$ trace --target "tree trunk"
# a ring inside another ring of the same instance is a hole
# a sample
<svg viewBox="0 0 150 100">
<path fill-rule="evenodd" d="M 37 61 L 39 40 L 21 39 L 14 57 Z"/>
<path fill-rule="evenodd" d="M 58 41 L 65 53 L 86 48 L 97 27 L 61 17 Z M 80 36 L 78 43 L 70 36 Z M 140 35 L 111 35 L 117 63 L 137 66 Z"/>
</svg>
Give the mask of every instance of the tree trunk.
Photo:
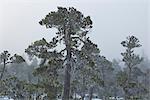
<svg viewBox="0 0 150 100">
<path fill-rule="evenodd" d="M 93 87 L 90 87 L 89 94 L 89 100 L 92 100 L 93 94 Z"/>
<path fill-rule="evenodd" d="M 71 69 L 71 34 L 69 33 L 65 33 L 65 40 L 67 53 L 66 57 L 67 63 L 65 68 L 65 72 L 64 87 L 63 96 L 62 100 L 69 100 L 70 94 L 70 83 L 71 73 L 70 75 Z"/>
<path fill-rule="evenodd" d="M 85 100 L 84 99 L 85 96 L 82 96 L 81 99 L 81 100 Z"/>
<path fill-rule="evenodd" d="M 127 91 L 125 86 L 123 89 L 125 94 L 124 95 L 125 100 L 128 100 L 128 91 L 127 93 L 128 89 Z"/>
<path fill-rule="evenodd" d="M 129 65 L 129 73 L 128 80 L 128 84 L 131 80 L 131 77 L 132 69 Z"/>
<path fill-rule="evenodd" d="M 129 85 L 132 79 L 131 76 L 132 71 L 132 67 L 130 65 L 132 64 L 129 64 L 128 67 L 129 69 L 127 82 L 125 89 L 124 87 L 125 96 L 125 100 L 128 100 L 129 96 L 130 97 L 128 93 Z"/>
<path fill-rule="evenodd" d="M 1 81 L 4 75 L 5 70 L 6 66 L 6 60 L 4 58 L 4 65 L 1 73 L 0 80 Z"/>
</svg>

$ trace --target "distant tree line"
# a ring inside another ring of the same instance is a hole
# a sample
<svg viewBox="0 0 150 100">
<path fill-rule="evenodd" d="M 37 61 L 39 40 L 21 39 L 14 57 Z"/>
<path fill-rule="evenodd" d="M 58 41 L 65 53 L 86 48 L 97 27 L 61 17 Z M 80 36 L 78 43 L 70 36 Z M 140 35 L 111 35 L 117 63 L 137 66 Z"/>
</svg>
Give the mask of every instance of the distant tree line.
<svg viewBox="0 0 150 100">
<path fill-rule="evenodd" d="M 63 100 L 78 100 L 77 95 L 80 95 L 82 100 L 84 100 L 87 93 L 89 96 L 89 100 L 92 100 L 94 94 L 95 94 L 104 100 L 109 100 L 109 97 L 123 97 L 127 100 L 148 100 L 150 99 L 148 95 L 150 91 L 149 87 L 150 81 L 149 77 L 150 73 L 150 61 L 147 59 L 135 53 L 134 49 L 141 47 L 139 39 L 134 36 L 128 36 L 125 41 L 122 41 L 121 44 L 125 49 L 125 51 L 121 53 L 122 57 L 122 60 L 116 60 L 110 61 L 104 56 L 100 54 L 100 50 L 97 45 L 92 42 L 88 36 L 88 33 L 92 27 L 93 22 L 89 16 L 85 17 L 81 12 L 72 7 L 66 8 L 62 7 L 58 7 L 58 10 L 50 12 L 48 15 L 39 22 L 39 24 L 48 28 L 56 28 L 57 30 L 55 37 L 52 38 L 52 40 L 48 41 L 44 38 L 41 39 L 34 42 L 25 49 L 25 51 L 33 63 L 28 64 L 22 56 L 15 54 L 11 56 L 8 51 L 5 51 L 0 54 L 0 95 L 5 95 L 11 97 L 15 99 L 24 100 L 32 100 L 36 97 L 36 100 L 41 100 L 42 97 L 45 100 L 57 100 L 59 97 Z M 121 61 L 123 65 L 120 64 Z"/>
</svg>

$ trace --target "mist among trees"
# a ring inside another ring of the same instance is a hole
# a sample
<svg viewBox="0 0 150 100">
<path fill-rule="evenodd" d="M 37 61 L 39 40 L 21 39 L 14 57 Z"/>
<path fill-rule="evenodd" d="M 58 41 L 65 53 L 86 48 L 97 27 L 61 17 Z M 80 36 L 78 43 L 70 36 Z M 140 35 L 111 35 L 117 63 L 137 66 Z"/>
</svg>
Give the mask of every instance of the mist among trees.
<svg viewBox="0 0 150 100">
<path fill-rule="evenodd" d="M 124 40 L 120 41 L 120 45 L 125 49 L 121 52 L 117 52 L 123 57 L 119 59 L 114 58 L 112 61 L 108 60 L 105 56 L 101 54 L 101 49 L 92 41 L 88 35 L 93 26 L 93 23 L 91 19 L 92 16 L 84 16 L 84 14 L 73 7 L 65 8 L 67 7 L 58 7 L 56 11 L 52 11 L 45 16 L 39 21 L 39 25 L 46 29 L 57 29 L 56 33 L 49 33 L 49 37 L 52 34 L 56 34 L 51 40 L 47 40 L 43 38 L 32 43 L 25 49 L 25 53 L 29 56 L 25 58 L 20 55 L 16 54 L 9 54 L 9 50 L 1 51 L 0 56 L 0 96 L 7 96 L 16 100 L 150 100 L 149 91 L 150 93 L 150 77 L 149 79 L 150 71 L 150 62 L 147 57 L 141 55 L 136 53 L 136 49 L 139 49 L 142 45 L 140 41 L 136 36 L 132 36 L 124 37 Z M 32 63 L 28 63 L 29 60 Z"/>
</svg>

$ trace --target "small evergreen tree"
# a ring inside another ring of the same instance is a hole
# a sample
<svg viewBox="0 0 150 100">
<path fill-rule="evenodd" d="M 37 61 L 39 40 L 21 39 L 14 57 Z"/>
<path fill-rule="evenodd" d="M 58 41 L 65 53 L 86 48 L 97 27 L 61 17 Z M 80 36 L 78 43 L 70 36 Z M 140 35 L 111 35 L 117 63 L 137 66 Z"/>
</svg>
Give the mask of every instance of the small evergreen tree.
<svg viewBox="0 0 150 100">
<path fill-rule="evenodd" d="M 124 62 L 127 68 L 127 71 L 126 71 L 122 73 L 119 74 L 121 75 L 119 79 L 118 77 L 120 85 L 123 87 L 125 94 L 125 98 L 128 99 L 132 96 L 133 96 L 134 91 L 133 93 L 132 89 L 133 91 L 137 86 L 137 85 L 133 78 L 132 77 L 133 69 L 139 64 L 140 64 L 143 59 L 144 58 L 142 58 L 138 55 L 134 53 L 134 49 L 142 46 L 141 45 L 139 42 L 138 38 L 137 38 L 134 36 L 131 36 L 127 37 L 127 40 L 121 42 L 122 46 L 126 48 L 126 50 L 123 54 L 122 52 L 121 54 L 123 57 L 122 61 Z"/>
<path fill-rule="evenodd" d="M 6 69 L 6 65 L 12 63 L 21 63 L 26 61 L 19 55 L 15 54 L 14 54 L 12 57 L 8 51 L 5 51 L 1 53 L 0 56 L 0 64 L 3 64 L 3 66 L 0 77 L 0 81 L 1 81 L 4 75 Z"/>
</svg>

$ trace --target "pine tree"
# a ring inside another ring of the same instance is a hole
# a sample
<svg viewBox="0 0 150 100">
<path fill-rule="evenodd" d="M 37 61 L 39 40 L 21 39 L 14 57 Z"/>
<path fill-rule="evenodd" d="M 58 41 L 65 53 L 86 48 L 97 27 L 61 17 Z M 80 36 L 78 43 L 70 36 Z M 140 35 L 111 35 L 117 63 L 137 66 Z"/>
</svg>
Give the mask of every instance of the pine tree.
<svg viewBox="0 0 150 100">
<path fill-rule="evenodd" d="M 0 56 L 0 63 L 4 64 L 3 65 L 3 66 L 0 77 L 0 81 L 1 81 L 4 75 L 4 73 L 6 69 L 6 65 L 12 63 L 21 63 L 26 61 L 19 55 L 15 54 L 14 54 L 12 57 L 8 51 L 5 51 L 1 53 Z"/>
<path fill-rule="evenodd" d="M 122 61 L 124 62 L 127 68 L 127 72 L 123 72 L 123 73 L 119 75 L 123 76 L 119 78 L 120 82 L 122 85 L 125 93 L 126 99 L 130 97 L 128 96 L 131 96 L 132 93 L 128 92 L 132 89 L 131 88 L 133 89 L 137 85 L 132 78 L 133 69 L 139 64 L 140 64 L 143 59 L 143 58 L 138 55 L 134 53 L 134 49 L 142 46 L 141 45 L 139 42 L 138 38 L 137 38 L 134 36 L 130 36 L 126 38 L 128 39 L 126 40 L 121 42 L 122 46 L 126 48 L 126 50 L 123 54 L 122 52 L 121 54 L 123 57 Z"/>
<path fill-rule="evenodd" d="M 43 63 L 50 57 L 51 57 L 50 53 L 50 49 L 52 54 L 52 49 L 55 50 L 59 45 L 59 43 L 63 43 L 65 48 L 59 51 L 57 49 L 57 53 L 58 52 L 64 56 L 64 67 L 65 71 L 64 84 L 63 96 L 63 100 L 69 100 L 70 92 L 70 87 L 71 71 L 73 59 L 74 53 L 75 50 L 80 49 L 80 47 L 84 42 L 86 40 L 86 36 L 88 32 L 92 27 L 92 22 L 90 17 L 89 16 L 85 17 L 83 15 L 81 12 L 72 7 L 67 8 L 59 7 L 58 8 L 58 9 L 59 10 L 50 12 L 46 17 L 39 22 L 41 26 L 42 25 L 45 25 L 47 29 L 48 28 L 55 28 L 59 31 L 56 33 L 56 37 L 53 37 L 52 41 L 48 43 L 46 42 L 45 44 L 45 39 L 41 40 L 41 44 L 42 46 L 44 42 L 44 46 L 40 47 L 44 50 L 37 48 L 37 51 L 32 45 L 25 51 L 31 54 L 33 54 L 41 58 L 43 58 L 48 57 L 45 59 L 43 59 Z M 38 55 L 39 50 L 41 55 Z M 35 49 L 30 49 L 33 48 Z M 47 55 L 42 55 L 45 54 Z M 39 40 L 38 42 L 40 42 Z"/>
</svg>

